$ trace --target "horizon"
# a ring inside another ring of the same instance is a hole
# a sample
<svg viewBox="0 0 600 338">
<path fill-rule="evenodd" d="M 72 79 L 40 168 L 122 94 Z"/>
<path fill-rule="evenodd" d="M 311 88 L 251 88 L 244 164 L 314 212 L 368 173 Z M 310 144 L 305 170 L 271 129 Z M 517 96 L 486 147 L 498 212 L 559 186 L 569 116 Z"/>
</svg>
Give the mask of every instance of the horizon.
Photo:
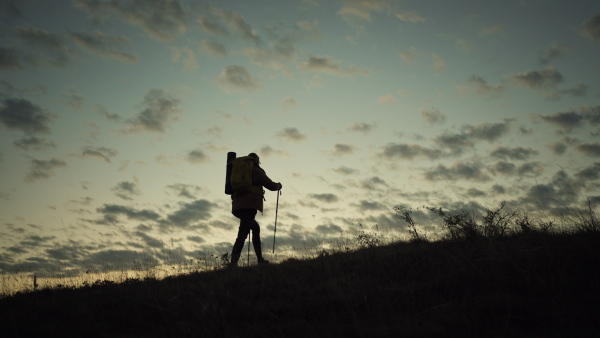
<svg viewBox="0 0 600 338">
<path fill-rule="evenodd" d="M 295 252 L 308 240 L 331 240 L 367 227 L 388 227 L 399 236 L 409 236 L 394 218 L 394 205 L 415 208 L 414 216 L 424 231 L 434 234 L 438 226 L 420 206 L 482 211 L 506 201 L 507 207 L 554 217 L 600 201 L 600 62 L 600 8 L 596 1 L 520 0 L 498 3 L 457 3 L 378 0 L 342 1 L 233 1 L 215 4 L 203 1 L 165 0 L 150 2 L 72 0 L 51 2 L 6 0 L 1 5 L 0 66 L 0 271 L 70 271 L 88 263 L 131 264 L 141 253 L 162 261 L 158 252 L 173 247 L 190 260 L 203 253 L 220 254 L 231 251 L 239 222 L 230 212 L 230 197 L 224 194 L 226 155 L 230 150 L 241 156 L 256 152 L 269 178 L 283 184 L 277 222 L 277 249 Z M 276 194 L 267 190 L 264 215 L 257 216 L 265 249 L 272 246 Z"/>
</svg>

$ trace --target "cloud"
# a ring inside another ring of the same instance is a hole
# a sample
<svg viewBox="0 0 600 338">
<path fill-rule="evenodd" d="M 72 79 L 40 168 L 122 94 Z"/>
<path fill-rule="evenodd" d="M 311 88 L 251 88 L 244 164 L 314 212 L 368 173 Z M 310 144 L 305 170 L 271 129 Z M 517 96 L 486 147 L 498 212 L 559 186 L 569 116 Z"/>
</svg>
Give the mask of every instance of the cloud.
<svg viewBox="0 0 600 338">
<path fill-rule="evenodd" d="M 482 123 L 475 125 L 464 125 L 461 129 L 461 133 L 452 133 L 446 132 L 437 136 L 432 140 L 440 147 L 448 149 L 454 154 L 461 154 L 465 149 L 474 147 L 477 141 L 483 140 L 491 143 L 496 141 L 510 131 L 510 126 L 511 120 L 506 120 L 501 123 Z"/>
<path fill-rule="evenodd" d="M 20 62 L 21 57 L 20 52 L 16 48 L 8 47 L 0 47 L 0 69 L 15 71 L 19 71 L 24 69 Z"/>
<path fill-rule="evenodd" d="M 388 93 L 389 94 L 382 95 L 377 98 L 377 102 L 380 104 L 393 104 L 397 101 L 396 100 L 393 95 Z"/>
<path fill-rule="evenodd" d="M 564 81 L 563 75 L 553 67 L 548 67 L 538 71 L 530 71 L 520 74 L 511 77 L 512 82 L 517 86 L 524 87 L 530 89 L 537 89 L 544 88 L 553 87 L 560 83 Z"/>
<path fill-rule="evenodd" d="M 390 0 L 346 0 L 340 9 L 337 13 L 339 15 L 348 22 L 363 21 L 371 21 L 371 12 L 380 12 L 389 7 Z"/>
<path fill-rule="evenodd" d="M 571 95 L 577 97 L 581 97 L 586 96 L 588 91 L 591 87 L 587 85 L 582 83 L 580 83 L 576 85 L 577 86 L 557 91 L 561 94 L 566 94 Z"/>
<path fill-rule="evenodd" d="M 259 149 L 257 153 L 262 157 L 268 157 L 273 156 L 282 157 L 286 157 L 290 155 L 284 150 L 281 150 L 275 149 L 270 146 L 264 146 Z"/>
<path fill-rule="evenodd" d="M 582 144 L 575 147 L 574 149 L 579 152 L 587 156 L 594 157 L 599 157 L 600 155 L 600 143 L 594 143 L 590 144 Z"/>
<path fill-rule="evenodd" d="M 583 28 L 581 32 L 584 36 L 586 36 L 592 40 L 596 41 L 600 40 L 600 14 L 596 14 L 591 18 L 589 19 L 583 24 Z"/>
<path fill-rule="evenodd" d="M 81 109 L 83 105 L 84 98 L 82 94 L 77 92 L 77 91 L 70 89 L 71 90 L 66 90 L 62 92 L 62 94 L 65 98 L 65 100 L 59 102 L 67 106 L 71 107 L 75 109 Z"/>
<path fill-rule="evenodd" d="M 480 35 L 484 37 L 495 35 L 505 35 L 507 31 L 505 26 L 501 24 L 496 24 L 498 25 L 483 27 L 480 31 Z"/>
<path fill-rule="evenodd" d="M 432 69 L 437 72 L 442 72 L 446 70 L 446 65 L 445 61 L 440 55 L 433 53 L 431 55 L 433 61 L 431 65 Z"/>
<path fill-rule="evenodd" d="M 115 121 L 119 121 L 121 118 L 117 113 L 113 113 L 108 111 L 103 105 L 98 104 L 94 105 L 96 106 L 97 112 L 105 117 L 109 120 Z"/>
<path fill-rule="evenodd" d="M 366 134 L 367 134 L 371 131 L 376 127 L 376 124 L 358 123 L 354 123 L 354 124 L 348 127 L 347 130 L 354 132 L 360 132 Z"/>
<path fill-rule="evenodd" d="M 139 196 L 141 193 L 138 188 L 136 183 L 134 182 L 122 181 L 123 182 L 119 182 L 116 186 L 111 189 L 115 194 L 117 196 L 125 200 L 133 200 L 134 195 L 135 196 Z"/>
<path fill-rule="evenodd" d="M 117 46 L 130 43 L 129 39 L 125 37 L 121 37 L 106 35 L 100 31 L 96 31 L 92 34 L 80 32 L 72 32 L 67 35 L 77 44 L 86 50 L 91 53 L 97 54 L 105 58 L 112 58 L 121 61 L 135 63 L 138 61 L 138 57 L 132 54 L 129 54 L 118 49 Z"/>
<path fill-rule="evenodd" d="M 225 56 L 227 55 L 227 51 L 226 47 L 222 44 L 218 42 L 209 40 L 203 40 L 202 43 L 202 47 L 208 52 L 214 55 L 221 56 Z"/>
<path fill-rule="evenodd" d="M 204 151 L 200 149 L 194 149 L 187 154 L 187 160 L 192 163 L 202 163 L 208 161 L 209 157 L 210 156 L 206 155 Z"/>
<path fill-rule="evenodd" d="M 27 134 L 40 133 L 49 133 L 50 131 L 48 124 L 52 121 L 53 117 L 51 114 L 47 113 L 40 107 L 25 99 L 7 98 L 1 101 L 2 105 L 0 107 L 0 121 L 8 130 L 19 130 Z"/>
<path fill-rule="evenodd" d="M 342 66 L 340 61 L 336 60 L 331 57 L 327 56 L 319 57 L 311 56 L 308 60 L 299 65 L 300 69 L 313 72 L 322 73 L 338 76 L 347 77 L 353 77 L 359 75 L 367 76 L 370 75 L 370 71 L 360 69 L 354 66 Z"/>
<path fill-rule="evenodd" d="M 174 190 L 177 194 L 177 196 L 186 198 L 191 199 L 196 199 L 195 195 L 193 194 L 199 192 L 201 189 L 197 186 L 186 184 L 174 184 L 172 185 L 167 186 L 168 189 Z M 191 192 L 193 191 L 194 193 Z"/>
<path fill-rule="evenodd" d="M 382 156 L 388 159 L 394 159 L 411 160 L 417 157 L 424 157 L 430 159 L 435 159 L 439 158 L 442 154 L 441 150 L 427 148 L 417 144 L 408 144 L 404 143 L 400 144 L 390 143 L 383 147 Z"/>
<path fill-rule="evenodd" d="M 78 54 L 73 50 L 67 46 L 64 40 L 60 35 L 28 26 L 16 28 L 14 31 L 16 37 L 27 46 L 26 51 L 15 49 L 11 49 L 5 50 L 9 64 L 14 68 L 12 58 L 16 57 L 18 61 L 23 61 L 24 64 L 40 67 L 53 67 L 62 68 L 68 65 L 70 56 Z M 17 64 L 17 69 L 23 69 L 22 64 Z"/>
<path fill-rule="evenodd" d="M 540 153 L 532 148 L 514 147 L 512 148 L 504 146 L 495 146 L 495 148 L 490 152 L 490 156 L 502 159 L 506 159 L 507 158 L 513 160 L 526 160 L 533 156 L 537 155 Z"/>
<path fill-rule="evenodd" d="M 222 9 L 210 4 L 205 12 L 205 16 L 201 17 L 198 21 L 203 29 L 208 33 L 212 34 L 229 36 L 234 34 L 246 40 L 251 41 L 258 45 L 261 43 L 261 39 L 258 34 L 246 20 L 243 16 L 238 13 L 231 11 Z"/>
<path fill-rule="evenodd" d="M 383 210 L 387 209 L 387 207 L 380 203 L 371 201 L 361 200 L 357 205 L 356 203 L 357 208 L 362 212 L 377 210 Z"/>
<path fill-rule="evenodd" d="M 277 135 L 278 138 L 291 142 L 298 142 L 307 139 L 306 135 L 301 133 L 297 128 L 291 127 L 289 127 L 284 129 L 280 132 Z"/>
<path fill-rule="evenodd" d="M 557 42 L 553 42 L 549 48 L 545 50 L 540 51 L 538 54 L 538 62 L 542 65 L 547 65 L 550 61 L 563 55 L 568 52 L 568 47 L 565 45 Z"/>
<path fill-rule="evenodd" d="M 200 199 L 192 202 L 186 203 L 180 203 L 180 208 L 176 211 L 169 215 L 167 218 L 171 225 L 178 227 L 187 227 L 196 222 L 200 220 L 205 221 L 210 218 L 212 209 L 218 205 L 204 199 Z"/>
<path fill-rule="evenodd" d="M 193 50 L 186 46 L 180 48 L 176 47 L 171 47 L 172 56 L 171 54 L 171 60 L 176 63 L 181 62 L 186 70 L 197 70 L 198 66 L 196 55 Z"/>
<path fill-rule="evenodd" d="M 355 148 L 353 145 L 343 144 L 335 144 L 334 147 L 333 153 L 331 153 L 335 156 L 340 156 L 350 154 L 352 154 Z"/>
<path fill-rule="evenodd" d="M 584 126 L 584 122 L 592 126 L 600 125 L 600 106 L 593 107 L 582 107 L 579 112 L 577 111 L 559 112 L 548 115 L 534 115 L 534 118 L 538 118 L 545 122 L 552 124 L 560 128 L 566 132 L 571 132 L 573 129 Z"/>
<path fill-rule="evenodd" d="M 344 166 L 340 166 L 340 167 L 332 169 L 335 172 L 339 174 L 348 175 L 352 175 L 358 172 L 358 170 Z"/>
<path fill-rule="evenodd" d="M 117 216 L 121 215 L 125 216 L 128 220 L 143 221 L 157 221 L 160 219 L 160 215 L 155 212 L 151 210 L 145 209 L 140 210 L 130 207 L 120 205 L 112 204 L 105 204 L 101 207 L 95 210 L 103 215 L 103 219 L 94 223 L 109 225 L 109 224 L 115 224 L 118 220 Z"/>
<path fill-rule="evenodd" d="M 504 86 L 500 84 L 495 86 L 488 85 L 486 81 L 482 78 L 478 76 L 472 75 L 466 82 L 476 85 L 475 89 L 478 94 L 493 97 L 498 97 L 504 93 Z"/>
<path fill-rule="evenodd" d="M 464 180 L 479 182 L 487 181 L 491 178 L 484 172 L 484 165 L 478 162 L 468 162 L 460 161 L 452 164 L 448 167 L 443 164 L 439 164 L 435 167 L 429 169 L 424 172 L 424 176 L 426 180 L 433 181 L 444 179 L 449 181 Z"/>
<path fill-rule="evenodd" d="M 284 98 L 281 102 L 281 108 L 283 111 L 287 111 L 296 107 L 299 105 L 297 101 L 292 96 Z"/>
<path fill-rule="evenodd" d="M 344 231 L 343 230 L 340 226 L 333 224 L 330 224 L 326 225 L 318 225 L 315 229 L 316 232 L 322 235 L 332 235 L 339 234 Z"/>
<path fill-rule="evenodd" d="M 131 24 L 139 26 L 151 37 L 158 40 L 168 41 L 185 32 L 188 15 L 179 0 L 158 0 L 149 2 L 139 1 L 129 1 L 125 2 L 109 1 L 83 0 L 73 0 L 74 5 L 78 8 L 85 11 L 92 16 L 95 21 L 102 21 L 106 17 L 110 17 L 110 13 L 115 13 Z"/>
<path fill-rule="evenodd" d="M 326 193 L 322 194 L 309 194 L 309 198 L 310 197 L 320 202 L 331 203 L 337 202 L 339 199 L 336 195 L 329 193 Z"/>
<path fill-rule="evenodd" d="M 262 87 L 262 85 L 258 79 L 249 73 L 245 67 L 236 65 L 229 65 L 224 69 L 216 79 L 217 83 L 221 89 L 227 92 L 236 91 L 252 93 Z"/>
<path fill-rule="evenodd" d="M 420 116 L 427 122 L 431 124 L 439 123 L 443 123 L 447 120 L 445 114 L 443 114 L 438 110 L 435 108 L 429 111 L 422 109 L 419 112 Z"/>
<path fill-rule="evenodd" d="M 386 186 L 386 182 L 382 179 L 378 177 L 374 176 L 373 177 L 366 179 L 361 182 L 361 187 L 368 190 L 376 190 L 378 186 Z"/>
<path fill-rule="evenodd" d="M 49 160 L 43 160 L 31 159 L 29 172 L 26 174 L 25 181 L 29 183 L 38 180 L 46 179 L 53 175 L 55 168 L 60 168 L 68 166 L 65 161 L 53 158 Z"/>
<path fill-rule="evenodd" d="M 53 148 L 57 148 L 56 147 L 55 143 L 51 141 L 46 141 L 45 139 L 33 136 L 29 137 L 26 137 L 22 139 L 15 141 L 13 144 L 17 147 L 24 150 L 31 150 L 29 149 L 38 150 L 44 150 Z"/>
<path fill-rule="evenodd" d="M 600 179 L 600 162 L 596 162 L 594 163 L 589 165 L 585 168 L 581 170 L 574 175 L 576 177 L 580 180 L 585 184 L 588 181 L 594 181 Z"/>
<path fill-rule="evenodd" d="M 395 14 L 396 17 L 402 21 L 406 22 L 413 23 L 425 22 L 427 20 L 425 18 L 421 16 L 415 11 L 406 11 L 402 12 L 399 12 Z"/>
<path fill-rule="evenodd" d="M 146 132 L 163 133 L 168 125 L 179 118 L 180 106 L 180 100 L 172 97 L 165 91 L 161 89 L 150 89 L 144 98 L 141 106 L 146 107 L 135 117 L 127 121 L 129 127 L 125 129 L 125 133 L 135 133 Z"/>
<path fill-rule="evenodd" d="M 103 147 L 85 147 L 82 151 L 81 157 L 85 158 L 86 157 L 93 157 L 98 158 L 108 163 L 112 163 L 111 162 L 110 158 L 116 156 L 118 152 L 115 149 Z"/>
<path fill-rule="evenodd" d="M 140 238 L 148 247 L 155 248 L 163 248 L 164 246 L 164 242 L 160 240 L 154 238 L 140 231 L 137 231 L 133 233 L 136 237 Z"/>
</svg>

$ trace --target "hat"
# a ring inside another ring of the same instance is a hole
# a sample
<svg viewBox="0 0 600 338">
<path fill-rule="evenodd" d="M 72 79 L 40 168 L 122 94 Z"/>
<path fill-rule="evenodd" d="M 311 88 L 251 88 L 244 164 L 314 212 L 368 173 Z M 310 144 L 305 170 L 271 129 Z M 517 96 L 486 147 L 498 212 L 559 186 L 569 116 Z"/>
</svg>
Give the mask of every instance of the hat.
<svg viewBox="0 0 600 338">
<path fill-rule="evenodd" d="M 251 153 L 247 156 L 250 156 L 254 158 L 256 162 L 256 163 L 260 164 L 260 160 L 258 155 L 255 153 Z"/>
</svg>

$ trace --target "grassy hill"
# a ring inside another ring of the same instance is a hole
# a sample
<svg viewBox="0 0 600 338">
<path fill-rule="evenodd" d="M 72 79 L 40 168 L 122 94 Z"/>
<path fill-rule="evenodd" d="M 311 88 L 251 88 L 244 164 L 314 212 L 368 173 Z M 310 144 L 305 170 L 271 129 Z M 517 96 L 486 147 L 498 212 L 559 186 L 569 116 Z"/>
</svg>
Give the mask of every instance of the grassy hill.
<svg viewBox="0 0 600 338">
<path fill-rule="evenodd" d="M 45 336 L 166 337 L 287 337 L 378 336 L 438 337 L 443 336 L 516 337 L 595 337 L 600 336 L 600 234 L 596 231 L 585 231 L 554 233 L 536 231 L 502 236 L 469 238 L 431 242 L 422 241 L 404 242 L 346 252 L 330 253 L 311 260 L 289 260 L 278 264 L 211 271 L 157 280 L 132 280 L 119 284 L 101 281 L 84 288 L 59 288 L 19 294 L 0 299 L 0 336 L 5 337 Z"/>
</svg>

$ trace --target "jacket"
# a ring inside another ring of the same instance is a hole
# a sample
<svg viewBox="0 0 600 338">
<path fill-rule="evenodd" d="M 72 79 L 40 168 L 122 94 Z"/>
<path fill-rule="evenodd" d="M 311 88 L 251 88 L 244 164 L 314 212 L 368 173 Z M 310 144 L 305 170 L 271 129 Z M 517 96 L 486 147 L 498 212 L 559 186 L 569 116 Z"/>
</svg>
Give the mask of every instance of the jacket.
<svg viewBox="0 0 600 338">
<path fill-rule="evenodd" d="M 262 196 L 250 193 L 238 194 L 234 193 L 232 196 L 232 211 L 240 209 L 255 209 L 263 213 L 263 203 L 264 197 Z M 254 166 L 252 174 L 253 174 L 252 180 L 254 185 L 263 187 L 271 191 L 276 191 L 280 189 L 280 184 L 274 182 L 268 177 L 263 169 L 258 166 Z"/>
</svg>

